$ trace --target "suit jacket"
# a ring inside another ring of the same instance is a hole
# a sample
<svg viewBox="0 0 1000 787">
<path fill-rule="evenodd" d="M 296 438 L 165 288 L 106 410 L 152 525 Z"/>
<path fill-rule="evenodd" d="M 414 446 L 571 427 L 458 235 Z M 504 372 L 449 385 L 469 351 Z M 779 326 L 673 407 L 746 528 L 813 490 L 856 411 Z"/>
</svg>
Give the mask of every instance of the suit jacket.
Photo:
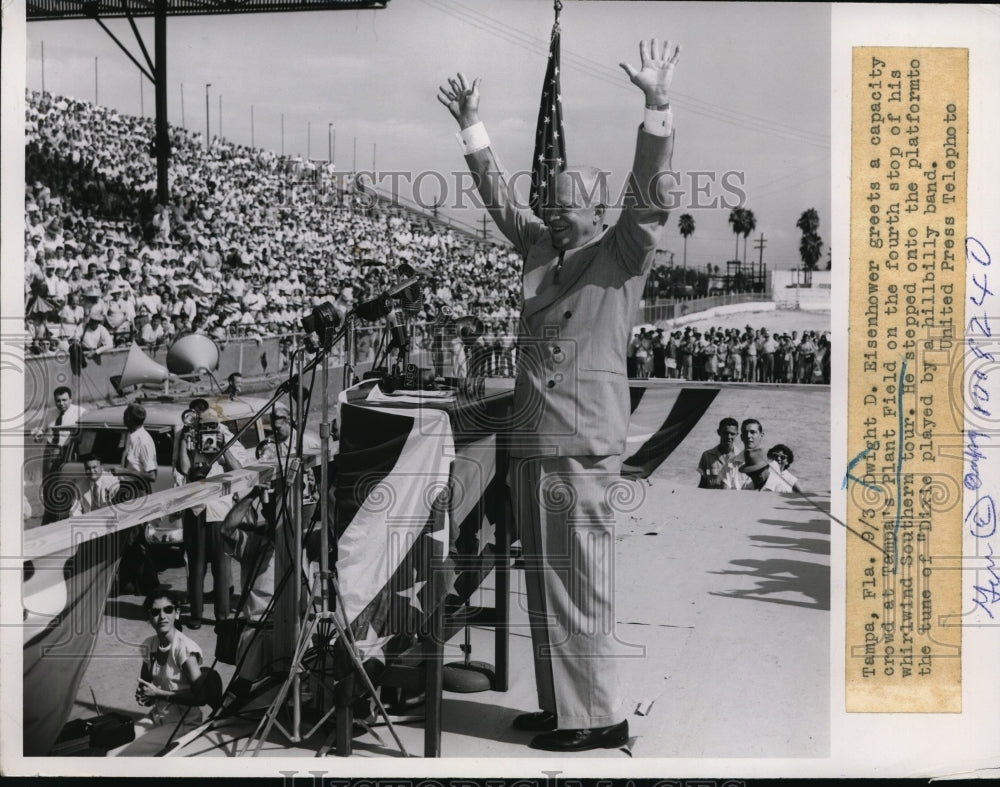
<svg viewBox="0 0 1000 787">
<path fill-rule="evenodd" d="M 490 148 L 465 156 L 496 225 L 524 258 L 522 278 L 523 303 L 519 333 L 518 370 L 515 386 L 511 452 L 516 456 L 551 454 L 572 456 L 620 454 L 624 452 L 630 411 L 626 359 L 629 335 L 668 213 L 662 202 L 647 199 L 657 173 L 669 169 L 674 137 L 657 137 L 640 128 L 630 183 L 638 185 L 642 200 L 628 199 L 618 222 L 581 247 L 566 250 L 558 281 L 556 275 L 559 255 L 544 224 L 527 210 L 517 209 L 508 198 L 505 179 Z"/>
</svg>

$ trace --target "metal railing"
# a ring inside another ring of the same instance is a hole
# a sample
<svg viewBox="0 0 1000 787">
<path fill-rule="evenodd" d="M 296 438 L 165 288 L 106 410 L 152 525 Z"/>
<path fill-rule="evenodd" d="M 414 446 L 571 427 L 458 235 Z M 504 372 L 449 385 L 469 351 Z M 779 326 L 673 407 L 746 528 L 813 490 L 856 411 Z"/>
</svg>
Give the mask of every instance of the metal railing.
<svg viewBox="0 0 1000 787">
<path fill-rule="evenodd" d="M 772 297 L 766 293 L 743 292 L 745 293 L 727 293 L 708 296 L 665 300 L 652 304 L 647 303 L 640 308 L 640 323 L 656 323 L 660 321 L 675 319 L 707 310 L 716 307 L 747 303 L 761 303 L 772 302 Z"/>
</svg>

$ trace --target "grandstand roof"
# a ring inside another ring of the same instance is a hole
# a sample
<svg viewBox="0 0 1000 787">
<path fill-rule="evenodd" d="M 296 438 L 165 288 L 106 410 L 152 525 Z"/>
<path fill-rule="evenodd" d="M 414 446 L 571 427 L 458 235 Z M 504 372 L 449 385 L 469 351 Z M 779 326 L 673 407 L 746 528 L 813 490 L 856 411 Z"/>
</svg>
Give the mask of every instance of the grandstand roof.
<svg viewBox="0 0 1000 787">
<path fill-rule="evenodd" d="M 390 0 L 164 0 L 167 16 L 334 10 L 384 9 Z M 144 17 L 155 15 L 156 0 L 26 0 L 26 20 L 31 21 L 84 18 Z"/>
</svg>

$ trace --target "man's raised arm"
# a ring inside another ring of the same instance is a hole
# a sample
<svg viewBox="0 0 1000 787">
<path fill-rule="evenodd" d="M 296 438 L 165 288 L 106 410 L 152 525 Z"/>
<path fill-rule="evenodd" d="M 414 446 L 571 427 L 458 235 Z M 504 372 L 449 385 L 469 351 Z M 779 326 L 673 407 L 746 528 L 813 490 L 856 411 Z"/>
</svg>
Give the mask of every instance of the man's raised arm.
<svg viewBox="0 0 1000 787">
<path fill-rule="evenodd" d="M 619 247 L 620 257 L 633 274 L 641 274 L 652 262 L 660 232 L 669 214 L 669 195 L 665 188 L 670 182 L 661 174 L 670 171 L 674 140 L 672 111 L 669 102 L 669 92 L 681 48 L 668 40 L 660 47 L 655 39 L 640 42 L 641 67 L 637 70 L 627 63 L 620 64 L 632 83 L 641 89 L 645 98 L 645 117 L 638 133 L 635 157 L 629 181 L 629 192 L 615 237 Z"/>
<path fill-rule="evenodd" d="M 477 78 L 470 84 L 461 72 L 454 78 L 449 78 L 447 86 L 441 85 L 438 100 L 447 107 L 460 126 L 459 138 L 471 173 L 484 204 L 499 229 L 515 246 L 523 256 L 543 229 L 542 223 L 526 210 L 519 210 L 512 201 L 515 196 L 506 176 L 501 170 L 478 112 L 480 98 L 479 89 L 481 79 Z"/>
</svg>

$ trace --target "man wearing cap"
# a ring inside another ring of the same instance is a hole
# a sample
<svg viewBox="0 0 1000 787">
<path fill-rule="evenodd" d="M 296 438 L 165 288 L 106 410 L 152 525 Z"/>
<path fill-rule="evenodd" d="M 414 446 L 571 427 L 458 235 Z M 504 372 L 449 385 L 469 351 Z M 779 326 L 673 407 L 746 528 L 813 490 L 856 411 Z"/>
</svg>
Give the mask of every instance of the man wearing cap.
<svg viewBox="0 0 1000 787">
<path fill-rule="evenodd" d="M 204 580 L 208 563 L 212 563 L 214 611 L 217 620 L 228 618 L 230 613 L 231 572 L 221 531 L 223 522 L 233 505 L 231 496 L 222 496 L 206 504 L 186 511 L 184 517 L 184 542 L 188 565 L 188 591 L 191 608 L 191 617 L 188 624 L 191 628 L 200 628 L 204 607 Z M 224 454 L 204 453 L 199 442 L 203 432 L 216 432 L 221 446 L 232 440 L 232 433 L 220 420 L 217 412 L 204 398 L 191 401 L 191 410 L 197 414 L 197 424 L 177 431 L 174 448 L 174 475 L 175 485 L 186 483 L 193 469 L 201 465 L 208 465 L 207 474 L 199 474 L 202 479 L 243 467 L 247 453 L 239 442 L 234 443 Z"/>
<path fill-rule="evenodd" d="M 282 402 L 277 402 L 274 406 L 270 415 L 272 430 L 271 439 L 265 441 L 257 448 L 257 457 L 263 461 L 275 463 L 281 467 L 285 467 L 290 453 L 294 454 L 297 448 L 297 432 L 287 405 Z M 303 434 L 303 455 L 319 455 L 322 449 L 320 442 L 316 436 L 307 432 Z M 307 473 L 304 478 L 310 477 Z"/>
<path fill-rule="evenodd" d="M 113 286 L 110 292 L 110 301 L 107 305 L 106 322 L 114 335 L 125 334 L 132 331 L 136 315 L 135 310 L 131 303 L 123 297 L 124 291 L 121 286 Z"/>
<path fill-rule="evenodd" d="M 569 167 L 554 178 L 553 193 L 541 195 L 541 221 L 526 210 L 518 210 L 479 116 L 479 79 L 469 83 L 461 73 L 441 89 L 439 98 L 458 122 L 467 164 L 494 221 L 523 257 L 519 364 L 514 392 L 511 477 L 524 553 L 539 712 L 518 715 L 514 727 L 538 732 L 531 747 L 562 753 L 625 746 L 629 732 L 619 673 L 622 649 L 614 633 L 614 511 L 607 496 L 610 484 L 619 477 L 630 412 L 626 360 L 630 328 L 669 215 L 664 199 L 655 192 L 656 174 L 669 170 L 673 139 L 668 93 L 679 51 L 668 42 L 661 49 L 655 40 L 641 43 L 642 70 L 623 65 L 631 80 L 646 96 L 646 115 L 638 133 L 630 184 L 635 185 L 614 228 L 603 228 L 606 209 L 604 173 L 590 167 Z"/>
<path fill-rule="evenodd" d="M 80 326 L 74 338 L 86 355 L 99 355 L 105 351 L 114 348 L 114 342 L 110 332 L 104 324 L 104 306 L 99 302 L 90 308 L 86 324 Z"/>
</svg>

